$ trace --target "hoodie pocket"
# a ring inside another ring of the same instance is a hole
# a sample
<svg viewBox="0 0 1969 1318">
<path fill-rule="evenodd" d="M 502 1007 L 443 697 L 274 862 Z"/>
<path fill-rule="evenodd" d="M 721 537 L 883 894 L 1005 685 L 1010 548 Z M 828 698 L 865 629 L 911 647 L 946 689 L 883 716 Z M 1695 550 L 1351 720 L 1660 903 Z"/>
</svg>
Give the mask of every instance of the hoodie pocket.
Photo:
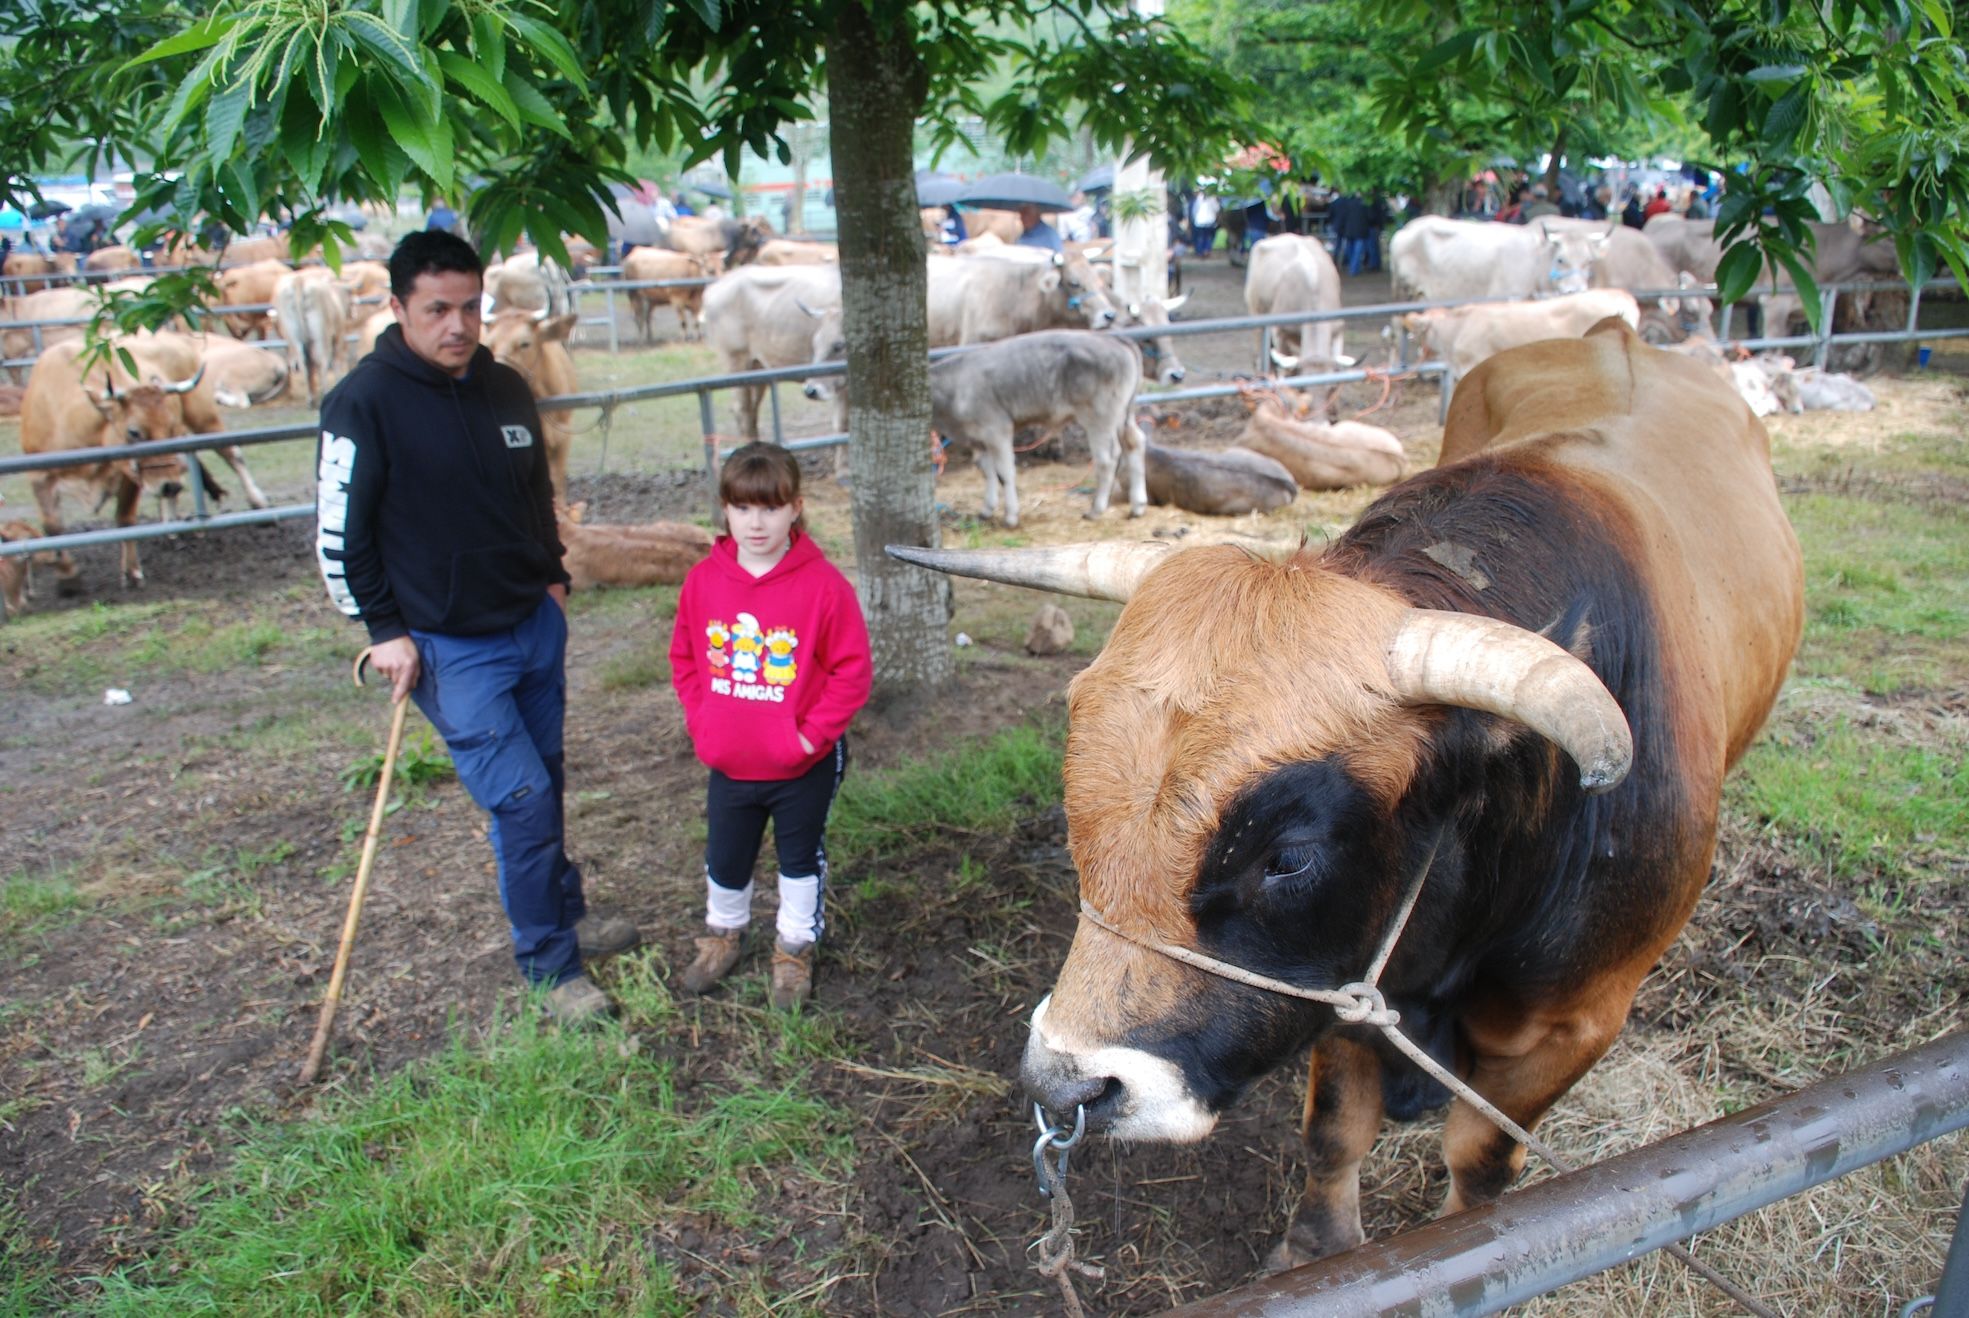
<svg viewBox="0 0 1969 1318">
<path fill-rule="evenodd" d="M 442 619 L 433 631 L 473 635 L 515 624 L 536 607 L 551 573 L 548 553 L 535 541 L 520 541 L 454 553 L 451 560 L 449 586 Z"/>
</svg>

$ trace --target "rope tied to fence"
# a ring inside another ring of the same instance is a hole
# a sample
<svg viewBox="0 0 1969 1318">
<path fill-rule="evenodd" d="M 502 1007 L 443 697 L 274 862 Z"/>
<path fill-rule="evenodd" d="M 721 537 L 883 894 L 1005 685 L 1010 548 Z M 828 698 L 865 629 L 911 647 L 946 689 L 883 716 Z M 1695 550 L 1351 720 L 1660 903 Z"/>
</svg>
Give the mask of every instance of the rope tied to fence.
<svg viewBox="0 0 1969 1318">
<path fill-rule="evenodd" d="M 1503 1132 L 1563 1174 L 1576 1170 L 1570 1161 L 1494 1105 L 1399 1030 L 1400 1012 L 1387 1005 L 1377 983 L 1410 917 L 1449 824 L 1444 824 L 1437 832 L 1422 863 L 1414 873 L 1376 953 L 1362 979 L 1336 990 L 1310 989 L 1259 974 L 1184 947 L 1138 937 L 1115 926 L 1083 898 L 1080 904 L 1080 917 L 1118 937 L 1208 973 L 1264 991 L 1330 1005 L 1344 1023 L 1370 1025 L 1427 1074 Z M 1757 1318 L 1780 1318 L 1777 1314 L 1708 1265 L 1697 1260 L 1677 1243 L 1662 1248 Z"/>
</svg>

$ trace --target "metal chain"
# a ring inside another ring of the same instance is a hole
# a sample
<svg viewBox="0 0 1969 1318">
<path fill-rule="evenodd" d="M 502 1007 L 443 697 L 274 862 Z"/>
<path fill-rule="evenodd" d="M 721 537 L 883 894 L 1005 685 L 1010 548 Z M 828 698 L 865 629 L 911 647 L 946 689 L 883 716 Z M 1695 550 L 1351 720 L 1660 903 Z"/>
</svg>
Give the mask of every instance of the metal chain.
<svg viewBox="0 0 1969 1318">
<path fill-rule="evenodd" d="M 1034 1118 L 1040 1132 L 1032 1153 L 1041 1196 L 1050 1200 L 1052 1227 L 1030 1247 L 1037 1257 L 1034 1270 L 1054 1280 L 1060 1290 L 1063 1308 L 1069 1318 L 1084 1318 L 1085 1311 L 1073 1286 L 1072 1272 L 1098 1281 L 1105 1277 L 1105 1268 L 1076 1259 L 1072 1233 L 1075 1211 L 1064 1184 L 1069 1156 L 1085 1134 L 1086 1114 L 1084 1105 L 1077 1107 L 1072 1132 L 1051 1123 L 1042 1105 L 1034 1103 Z M 1049 1153 L 1058 1155 L 1056 1160 L 1048 1158 Z"/>
</svg>

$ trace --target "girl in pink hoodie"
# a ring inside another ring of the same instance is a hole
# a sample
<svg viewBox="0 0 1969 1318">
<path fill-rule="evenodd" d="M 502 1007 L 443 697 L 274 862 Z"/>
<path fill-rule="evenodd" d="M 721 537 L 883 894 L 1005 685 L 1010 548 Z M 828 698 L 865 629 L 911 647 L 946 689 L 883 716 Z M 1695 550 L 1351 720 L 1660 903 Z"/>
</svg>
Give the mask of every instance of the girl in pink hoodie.
<svg viewBox="0 0 1969 1318">
<path fill-rule="evenodd" d="M 782 447 L 754 442 L 729 455 L 721 470 L 719 492 L 727 530 L 682 586 L 670 651 L 672 678 L 697 755 L 711 769 L 707 797 L 707 929 L 679 983 L 686 993 L 702 994 L 729 974 L 739 959 L 753 894 L 752 874 L 768 818 L 773 822 L 779 863 L 779 905 L 770 997 L 775 1008 L 792 1008 L 811 995 L 813 952 L 824 926 L 825 821 L 847 763 L 847 727 L 870 693 L 871 665 L 866 627 L 854 589 L 804 532 L 798 461 Z"/>
</svg>

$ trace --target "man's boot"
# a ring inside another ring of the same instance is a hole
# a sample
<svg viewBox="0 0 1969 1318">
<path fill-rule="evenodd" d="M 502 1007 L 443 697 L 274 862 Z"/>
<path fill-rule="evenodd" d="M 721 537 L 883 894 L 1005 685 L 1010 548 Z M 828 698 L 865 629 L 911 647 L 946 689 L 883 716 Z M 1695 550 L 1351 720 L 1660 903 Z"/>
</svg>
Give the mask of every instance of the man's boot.
<svg viewBox="0 0 1969 1318">
<path fill-rule="evenodd" d="M 683 992 L 693 995 L 703 994 L 724 979 L 736 965 L 740 956 L 744 932 L 743 928 L 727 929 L 707 924 L 705 935 L 696 938 L 696 957 L 680 976 L 679 986 Z"/>
<path fill-rule="evenodd" d="M 579 919 L 575 927 L 581 956 L 585 959 L 619 954 L 635 947 L 641 943 L 641 933 L 633 922 L 622 916 L 590 912 Z"/>
</svg>

